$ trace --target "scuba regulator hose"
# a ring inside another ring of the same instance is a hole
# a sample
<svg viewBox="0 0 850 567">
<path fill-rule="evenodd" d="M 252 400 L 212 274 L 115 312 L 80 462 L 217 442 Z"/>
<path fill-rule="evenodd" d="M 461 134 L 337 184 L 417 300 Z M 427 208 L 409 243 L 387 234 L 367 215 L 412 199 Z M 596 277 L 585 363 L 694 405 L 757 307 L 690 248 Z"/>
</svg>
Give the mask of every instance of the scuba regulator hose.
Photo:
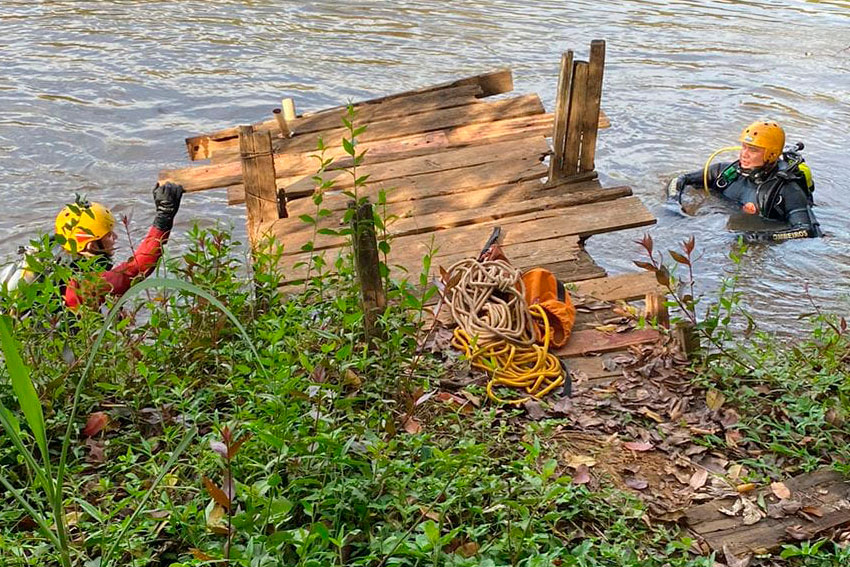
<svg viewBox="0 0 850 567">
<path fill-rule="evenodd" d="M 711 154 L 711 155 L 706 162 L 703 170 L 703 174 L 704 190 L 706 195 L 710 194 L 708 186 L 708 171 L 711 164 L 715 157 L 721 153 L 728 151 L 737 151 L 741 150 L 741 146 L 728 146 L 720 149 Z"/>
</svg>

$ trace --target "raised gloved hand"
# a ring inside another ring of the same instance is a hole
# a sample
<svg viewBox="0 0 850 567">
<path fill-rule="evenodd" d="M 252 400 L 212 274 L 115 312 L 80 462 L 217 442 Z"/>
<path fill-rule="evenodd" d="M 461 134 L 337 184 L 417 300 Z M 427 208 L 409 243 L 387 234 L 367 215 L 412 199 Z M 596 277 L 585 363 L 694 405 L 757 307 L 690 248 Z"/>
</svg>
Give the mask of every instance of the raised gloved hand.
<svg viewBox="0 0 850 567">
<path fill-rule="evenodd" d="M 162 185 L 157 183 L 153 190 L 153 197 L 156 209 L 156 215 L 152 225 L 163 231 L 170 231 L 173 225 L 174 218 L 179 208 L 181 199 L 184 192 L 183 186 L 169 182 Z"/>
<path fill-rule="evenodd" d="M 676 200 L 681 203 L 682 194 L 684 190 L 685 186 L 685 181 L 684 176 L 678 176 L 670 180 L 667 187 L 667 195 L 668 199 L 672 200 Z"/>
</svg>

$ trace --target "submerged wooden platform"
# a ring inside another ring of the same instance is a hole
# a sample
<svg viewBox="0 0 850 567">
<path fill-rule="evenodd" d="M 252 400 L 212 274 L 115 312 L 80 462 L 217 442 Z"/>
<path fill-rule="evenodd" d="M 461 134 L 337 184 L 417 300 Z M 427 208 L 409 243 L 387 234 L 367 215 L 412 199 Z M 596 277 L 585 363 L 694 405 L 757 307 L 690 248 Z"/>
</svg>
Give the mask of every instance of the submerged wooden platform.
<svg viewBox="0 0 850 567">
<path fill-rule="evenodd" d="M 594 41 L 589 62 L 574 61 L 570 51 L 563 57 L 555 113 L 547 113 L 538 94 L 506 95 L 513 90 L 513 73 L 505 69 L 356 103 L 356 126 L 368 126 L 358 138 L 357 151 L 369 150 L 356 175 L 369 175 L 365 193 L 375 202 L 380 190 L 386 191 L 386 211 L 394 220 L 387 226 L 391 240 L 390 266 L 418 276 L 424 255 L 433 248 L 432 274 L 460 259 L 477 255 L 494 226 L 503 228 L 505 253 L 518 268 L 545 267 L 573 287 L 577 303 L 591 296 L 607 301 L 640 299 L 660 292 L 653 274 L 641 273 L 609 277 L 584 249 L 583 242 L 591 235 L 654 224 L 654 217 L 628 187 L 601 187 L 594 166 L 597 129 L 610 126 L 600 107 L 605 43 Z M 316 187 L 317 141 L 320 136 L 335 162 L 322 177 L 336 181 L 332 191 L 325 192 L 322 206 L 332 212 L 320 220 L 320 228 L 338 229 L 350 198 L 341 192 L 352 189 L 351 160 L 341 146 L 345 106 L 299 115 L 285 110 L 247 127 L 229 128 L 185 140 L 190 159 L 210 162 L 162 172 L 159 178 L 181 183 L 188 192 L 226 187 L 229 205 L 246 204 L 248 232 L 253 242 L 268 233 L 284 244 L 283 270 L 286 284 L 296 284 L 307 275 L 302 264 L 312 253 L 324 253 L 329 263 L 347 248 L 345 237 L 318 234 L 314 239 L 313 228 L 300 217 L 316 214 L 312 196 Z M 596 329 L 614 312 L 598 309 L 580 314 L 576 334 L 561 355 L 576 357 L 658 339 L 654 330 L 607 334 Z M 313 241 L 314 252 L 301 251 L 306 242 Z"/>
</svg>

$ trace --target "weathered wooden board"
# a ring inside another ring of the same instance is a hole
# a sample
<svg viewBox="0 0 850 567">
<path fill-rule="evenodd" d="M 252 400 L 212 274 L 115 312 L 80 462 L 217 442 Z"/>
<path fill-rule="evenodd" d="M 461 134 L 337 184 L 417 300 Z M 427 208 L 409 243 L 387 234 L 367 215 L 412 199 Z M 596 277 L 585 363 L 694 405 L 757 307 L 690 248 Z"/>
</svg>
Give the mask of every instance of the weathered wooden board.
<svg viewBox="0 0 850 567">
<path fill-rule="evenodd" d="M 494 162 L 532 165 L 541 162 L 550 151 L 544 137 L 537 136 L 529 139 L 494 143 L 486 146 L 476 146 L 464 147 L 433 154 L 377 163 L 365 163 L 356 169 L 357 176 L 368 176 L 368 183 L 373 185 L 383 183 L 385 187 L 393 186 L 396 179 L 403 183 L 404 178 L 411 178 L 419 175 L 452 170 Z M 302 196 L 312 195 L 316 186 L 315 174 L 302 175 L 282 178 L 276 183 L 293 199 Z M 333 191 L 343 191 L 353 188 L 352 170 L 338 169 L 324 172 L 321 176 L 324 181 L 334 181 Z M 232 192 L 228 191 L 228 201 L 233 202 L 244 198 L 244 190 L 234 188 Z"/>
<path fill-rule="evenodd" d="M 650 329 L 644 329 L 610 334 L 595 330 L 583 330 L 573 333 L 566 345 L 551 352 L 559 357 L 567 358 L 584 356 L 591 353 L 598 353 L 621 350 L 628 346 L 655 342 L 661 338 L 661 334 L 657 331 Z"/>
<path fill-rule="evenodd" d="M 472 207 L 463 194 L 454 196 L 455 206 L 438 212 L 426 214 L 420 210 L 404 217 L 389 221 L 387 228 L 392 238 L 426 233 L 525 215 L 539 211 L 562 209 L 613 200 L 630 195 L 632 190 L 626 186 L 608 189 L 522 199 Z M 315 251 L 344 245 L 346 238 L 326 235 L 313 239 L 314 227 L 294 215 L 301 215 L 301 209 L 290 210 L 290 218 L 277 220 L 268 228 L 291 249 L 300 250 L 305 243 L 312 239 Z M 339 219 L 331 216 L 320 220 L 317 228 L 339 229 Z M 508 232 L 508 221 L 502 231 Z M 514 191 L 508 190 L 503 193 L 509 195 Z M 432 199 L 424 199 L 420 202 L 427 203 Z M 540 194 L 552 193 L 540 190 Z M 516 238 L 512 233 L 506 236 Z"/>
<path fill-rule="evenodd" d="M 478 103 L 481 90 L 478 85 L 466 85 L 437 92 L 422 93 L 403 98 L 396 98 L 380 103 L 355 105 L 356 121 L 363 122 L 427 113 L 436 110 Z M 339 128 L 343 124 L 342 119 L 347 116 L 348 111 L 347 107 L 339 107 L 301 116 L 287 122 L 287 127 L 291 133 L 301 135 Z M 231 127 L 206 135 L 194 136 L 185 140 L 191 158 L 194 154 L 195 159 L 206 159 L 210 141 L 222 142 L 236 138 L 238 127 Z M 252 124 L 256 131 L 271 131 L 274 136 L 280 136 L 280 129 L 276 118 L 271 117 L 271 111 L 268 119 Z"/>
<path fill-rule="evenodd" d="M 511 161 L 495 167 L 494 164 L 482 164 L 461 169 L 423 174 L 385 182 L 370 184 L 360 190 L 359 197 L 368 196 L 373 202 L 377 202 L 379 192 L 385 189 L 387 202 L 392 203 L 450 195 L 456 195 L 477 189 L 512 185 L 539 179 L 545 175 L 547 169 L 540 162 L 530 163 L 519 161 Z M 329 192 L 324 195 L 323 207 L 333 211 L 345 210 L 349 198 L 340 192 Z M 287 208 L 299 214 L 303 211 L 309 214 L 315 213 L 315 206 L 310 199 L 294 199 L 287 202 Z"/>
<path fill-rule="evenodd" d="M 512 73 L 510 69 L 501 69 L 495 71 L 472 76 L 440 84 L 375 98 L 355 103 L 355 108 L 359 110 L 367 106 L 380 105 L 393 101 L 408 99 L 414 100 L 423 95 L 429 96 L 435 93 L 438 97 L 445 91 L 461 87 L 471 87 L 480 92 L 479 97 L 485 97 L 512 91 L 513 87 Z M 209 141 L 234 137 L 232 127 L 217 132 L 190 137 L 185 140 L 189 154 L 190 160 L 205 159 L 210 158 L 209 147 Z M 313 113 L 312 115 L 333 114 L 346 110 L 347 104 Z M 311 115 L 305 114 L 302 118 Z"/>
<path fill-rule="evenodd" d="M 794 513 L 778 518 L 766 517 L 751 525 L 744 525 L 742 516 L 732 516 L 722 513 L 721 509 L 731 510 L 736 498 L 720 499 L 693 507 L 686 511 L 685 518 L 690 529 L 705 540 L 711 549 L 721 552 L 725 547 L 734 554 L 761 553 L 776 549 L 784 542 L 793 540 L 786 530 L 793 530 L 812 539 L 821 532 L 850 522 L 850 481 L 834 470 L 824 469 L 785 480 L 784 484 L 791 492 L 791 500 L 798 502 L 804 507 L 810 507 L 808 514 Z M 778 498 L 774 497 L 767 486 L 757 493 L 770 505 L 778 503 Z"/>
<path fill-rule="evenodd" d="M 530 94 L 497 101 L 480 102 L 476 104 L 438 110 L 427 113 L 368 122 L 368 129 L 358 137 L 358 141 L 363 142 L 382 140 L 443 129 L 466 124 L 485 123 L 500 119 L 518 117 L 546 113 L 537 94 Z M 296 130 L 295 136 L 285 139 L 276 137 L 273 141 L 275 153 L 290 153 L 316 150 L 318 133 L 310 133 L 299 135 Z M 208 145 L 210 155 L 215 156 L 221 161 L 235 158 L 238 154 L 236 140 L 231 138 L 222 141 L 211 140 Z M 350 134 L 344 126 L 320 132 L 326 146 L 340 146 L 343 138 Z M 367 123 L 354 121 L 358 125 Z"/>
<path fill-rule="evenodd" d="M 393 139 L 359 143 L 358 150 L 367 152 L 365 163 L 369 165 L 419 156 L 455 149 L 514 140 L 518 143 L 536 136 L 545 137 L 551 129 L 551 114 L 536 115 L 495 121 L 485 124 L 465 125 L 432 132 L 418 133 Z M 229 192 L 229 204 L 243 203 L 244 189 L 237 185 L 242 183 L 240 163 L 236 160 L 192 166 L 184 168 L 162 170 L 159 175 L 159 182 L 171 181 L 180 184 L 189 192 L 215 188 L 234 186 L 234 190 Z M 281 177 L 316 174 L 319 164 L 317 157 L 318 153 L 314 147 L 303 153 L 281 153 L 275 155 L 275 168 Z M 330 169 L 350 168 L 351 159 L 340 146 L 331 146 L 325 152 L 324 158 L 336 160 Z"/>
<path fill-rule="evenodd" d="M 579 243 L 577 237 L 585 237 L 591 234 L 615 230 L 631 225 L 652 224 L 656 220 L 636 197 L 627 197 L 609 203 L 605 202 L 574 206 L 568 208 L 539 211 L 472 225 L 430 232 L 430 236 L 414 234 L 393 239 L 390 263 L 406 267 L 420 265 L 422 259 L 432 247 L 444 254 L 448 252 L 459 259 L 476 255 L 494 226 L 500 226 L 506 232 L 505 245 L 531 243 L 539 252 L 521 257 L 514 252 L 506 252 L 515 266 L 523 268 L 539 265 L 546 267 L 562 280 L 571 281 L 602 277 L 606 274 L 584 253 L 589 262 L 576 262 L 585 256 L 570 253 L 571 242 Z M 283 262 L 284 270 L 288 281 L 300 279 L 304 277 L 293 265 L 309 260 L 309 255 L 291 244 L 284 234 L 276 237 L 285 245 Z M 341 249 L 339 237 L 317 234 L 314 247 L 334 259 Z M 528 264 L 523 258 L 529 258 Z"/>
<path fill-rule="evenodd" d="M 505 242 L 548 240 L 569 235 L 584 237 L 605 232 L 654 224 L 655 219 L 637 197 L 624 197 L 611 202 L 596 202 L 560 208 L 541 209 L 487 221 L 482 221 L 470 226 L 461 226 L 440 232 L 450 233 L 453 239 L 463 239 L 477 233 L 484 233 L 486 238 L 493 227 L 500 226 L 507 235 Z M 314 243 L 315 249 L 320 249 L 339 246 L 340 241 L 338 237 L 330 235 L 318 235 Z M 508 205 L 503 205 L 489 210 L 476 210 L 473 215 L 505 215 L 500 211 Z M 436 218 L 429 223 L 427 231 L 435 231 L 440 220 Z M 282 242 L 287 242 L 287 233 L 275 233 Z M 462 218 L 466 211 L 458 211 L 458 218 Z M 448 244 L 445 240 L 446 236 L 441 234 L 442 242 Z M 391 234 L 395 229 L 390 225 L 389 230 Z M 411 221 L 416 222 L 419 218 L 415 217 Z"/>
<path fill-rule="evenodd" d="M 574 382 L 574 388 L 578 389 L 586 386 L 591 387 L 606 379 L 616 378 L 623 375 L 623 369 L 613 360 L 622 353 L 615 353 L 607 353 L 596 356 L 574 357 L 566 361 L 567 368 L 572 374 Z"/>
<path fill-rule="evenodd" d="M 620 300 L 629 301 L 642 299 L 649 293 L 665 294 L 667 290 L 658 283 L 654 274 L 645 271 L 612 276 L 597 280 L 590 280 L 576 284 L 574 292 L 579 295 L 591 297 L 603 301 L 615 301 Z"/>
</svg>

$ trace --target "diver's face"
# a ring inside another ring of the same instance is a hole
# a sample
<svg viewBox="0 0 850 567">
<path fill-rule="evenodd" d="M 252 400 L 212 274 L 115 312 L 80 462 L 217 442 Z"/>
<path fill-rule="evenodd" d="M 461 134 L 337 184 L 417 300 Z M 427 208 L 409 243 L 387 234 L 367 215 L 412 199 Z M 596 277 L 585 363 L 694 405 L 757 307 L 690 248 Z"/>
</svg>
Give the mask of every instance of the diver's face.
<svg viewBox="0 0 850 567">
<path fill-rule="evenodd" d="M 765 165 L 765 160 L 764 158 L 765 152 L 764 148 L 760 148 L 743 142 L 739 155 L 740 166 L 744 169 L 755 169 Z"/>
<path fill-rule="evenodd" d="M 85 251 L 90 254 L 96 254 L 112 256 L 115 250 L 117 236 L 114 231 L 111 231 L 99 240 L 88 243 Z"/>
</svg>

